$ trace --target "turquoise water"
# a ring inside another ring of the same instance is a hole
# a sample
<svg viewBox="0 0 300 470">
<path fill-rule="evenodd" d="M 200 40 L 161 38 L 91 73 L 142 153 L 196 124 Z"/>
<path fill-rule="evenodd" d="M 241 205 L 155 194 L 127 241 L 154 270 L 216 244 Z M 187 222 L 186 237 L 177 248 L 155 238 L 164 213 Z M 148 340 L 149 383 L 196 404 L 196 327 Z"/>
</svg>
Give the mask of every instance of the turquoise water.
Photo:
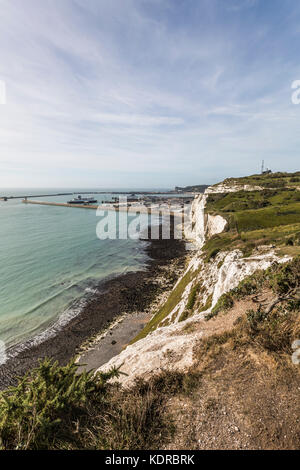
<svg viewBox="0 0 300 470">
<path fill-rule="evenodd" d="M 60 319 L 67 319 L 79 311 L 85 298 L 92 293 L 97 283 L 108 276 L 132 270 L 141 270 L 147 261 L 143 248 L 144 243 L 137 240 L 99 240 L 96 235 L 96 226 L 100 219 L 93 210 L 23 204 L 20 200 L 10 200 L 6 202 L 0 202 L 0 340 L 11 346 L 40 334 Z M 69 195 L 46 199 L 50 201 L 65 202 L 71 198 Z M 111 195 L 94 195 L 98 201 L 111 199 Z M 39 194 L 42 192 L 28 190 L 21 193 Z M 16 191 L 5 191 L 7 195 L 16 194 Z M 42 191 L 50 194 L 50 190 Z"/>
</svg>

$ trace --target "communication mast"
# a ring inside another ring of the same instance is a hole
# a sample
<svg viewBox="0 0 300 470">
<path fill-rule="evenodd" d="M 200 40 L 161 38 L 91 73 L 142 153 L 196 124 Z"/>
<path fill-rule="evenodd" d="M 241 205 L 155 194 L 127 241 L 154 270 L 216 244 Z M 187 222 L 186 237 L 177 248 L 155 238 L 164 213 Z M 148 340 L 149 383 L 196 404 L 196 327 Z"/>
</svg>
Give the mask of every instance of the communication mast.
<svg viewBox="0 0 300 470">
<path fill-rule="evenodd" d="M 261 173 L 262 175 L 271 174 L 272 172 L 273 171 L 267 168 L 265 170 L 265 162 L 263 159 L 262 162 Z"/>
</svg>

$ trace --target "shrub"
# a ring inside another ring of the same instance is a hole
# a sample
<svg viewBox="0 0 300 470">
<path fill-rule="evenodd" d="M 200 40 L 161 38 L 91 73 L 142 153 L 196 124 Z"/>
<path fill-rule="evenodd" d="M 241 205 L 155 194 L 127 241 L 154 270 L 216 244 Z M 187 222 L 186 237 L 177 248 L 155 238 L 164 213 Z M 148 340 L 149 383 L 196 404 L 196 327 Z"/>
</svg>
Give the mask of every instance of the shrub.
<svg viewBox="0 0 300 470">
<path fill-rule="evenodd" d="M 46 359 L 39 367 L 21 379 L 17 387 L 11 388 L 1 393 L 0 400 L 0 439 L 2 448 L 29 449 L 44 449 L 51 448 L 54 442 L 67 436 L 71 439 L 72 435 L 70 429 L 72 420 L 75 416 L 79 417 L 85 410 L 86 403 L 90 400 L 101 400 L 105 394 L 107 381 L 111 378 L 119 375 L 118 369 L 114 369 L 107 374 L 99 373 L 94 376 L 94 372 L 77 374 L 78 366 L 73 362 L 63 368 L 56 362 Z"/>
<path fill-rule="evenodd" d="M 220 251 L 220 248 L 215 248 L 210 251 L 209 252 L 206 258 L 207 263 L 209 260 L 210 262 L 210 260 L 215 258 Z"/>
<path fill-rule="evenodd" d="M 222 311 L 226 311 L 233 307 L 234 302 L 231 294 L 229 293 L 224 293 L 219 299 L 217 303 L 213 309 L 212 309 L 211 313 L 206 316 L 206 320 L 208 320 L 212 318 Z"/>
<path fill-rule="evenodd" d="M 240 282 L 238 286 L 231 291 L 234 298 L 239 299 L 243 298 L 256 292 L 258 288 L 261 284 L 263 279 L 264 279 L 263 273 L 260 271 L 251 276 L 246 277 L 245 279 Z"/>
<path fill-rule="evenodd" d="M 180 316 L 179 321 L 180 322 L 187 320 L 191 314 L 191 311 L 187 310 L 184 310 Z"/>
<path fill-rule="evenodd" d="M 286 294 L 292 289 L 300 288 L 300 257 L 297 257 L 290 262 L 280 266 L 275 267 L 275 269 L 270 269 L 266 272 L 272 275 L 269 276 L 269 283 L 272 289 L 276 292 L 280 294 Z"/>
<path fill-rule="evenodd" d="M 255 344 L 270 352 L 283 353 L 290 354 L 292 342 L 296 339 L 300 332 L 299 314 L 296 311 L 284 313 L 278 310 L 268 314 L 259 309 L 257 312 L 251 310 L 247 312 L 248 334 Z"/>
<path fill-rule="evenodd" d="M 297 232 L 294 237 L 294 244 L 298 246 L 300 245 L 300 232 Z"/>
<path fill-rule="evenodd" d="M 123 388 L 117 383 L 108 383 L 109 379 L 120 376 L 119 370 L 114 368 L 107 373 L 88 373 L 78 374 L 78 366 L 73 362 L 63 367 L 47 359 L 29 374 L 19 380 L 19 385 L 1 393 L 0 398 L 0 436 L 1 450 L 70 450 L 81 449 L 116 450 L 159 449 L 161 444 L 173 431 L 174 427 L 164 406 L 167 399 L 174 394 L 187 394 L 191 392 L 197 378 L 175 371 L 166 371 L 154 376 L 148 382 L 138 378 L 132 388 Z"/>
</svg>

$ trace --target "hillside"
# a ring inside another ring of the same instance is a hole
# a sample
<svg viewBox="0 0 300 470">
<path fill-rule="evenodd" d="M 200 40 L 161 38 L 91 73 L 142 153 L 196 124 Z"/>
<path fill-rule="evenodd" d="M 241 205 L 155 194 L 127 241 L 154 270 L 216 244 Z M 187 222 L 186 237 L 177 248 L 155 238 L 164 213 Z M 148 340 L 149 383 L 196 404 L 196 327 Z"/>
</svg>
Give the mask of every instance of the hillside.
<svg viewBox="0 0 300 470">
<path fill-rule="evenodd" d="M 177 186 L 175 187 L 175 191 L 186 192 L 193 192 L 204 193 L 204 191 L 210 186 L 206 185 L 194 185 L 192 186 L 179 187 Z"/>
<path fill-rule="evenodd" d="M 97 375 L 76 375 L 76 365 L 64 369 L 48 363 L 23 380 L 17 389 L 5 392 L 0 401 L 0 434 L 3 448 L 17 448 L 182 449 L 299 449 L 300 427 L 300 373 L 296 342 L 300 338 L 300 193 L 295 185 L 300 174 L 281 173 L 226 180 L 196 196 L 192 207 L 186 236 L 194 241 L 194 249 L 187 258 L 185 270 L 167 299 L 163 297 L 151 320 L 129 346 L 98 371 Z"/>
<path fill-rule="evenodd" d="M 236 185 L 248 185 L 259 186 L 263 188 L 280 188 L 285 187 L 289 188 L 300 187 L 300 172 L 291 173 L 279 172 L 274 173 L 266 174 L 257 174 L 249 176 L 237 178 L 228 178 L 223 181 L 223 184 Z"/>
</svg>

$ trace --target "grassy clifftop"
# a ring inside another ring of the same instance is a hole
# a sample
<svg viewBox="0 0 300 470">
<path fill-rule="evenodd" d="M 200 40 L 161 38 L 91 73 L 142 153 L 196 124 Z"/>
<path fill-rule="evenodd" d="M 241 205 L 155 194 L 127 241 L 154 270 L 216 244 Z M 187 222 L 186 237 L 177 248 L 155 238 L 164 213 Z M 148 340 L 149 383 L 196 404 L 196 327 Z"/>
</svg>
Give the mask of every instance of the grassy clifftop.
<svg viewBox="0 0 300 470">
<path fill-rule="evenodd" d="M 262 245 L 273 244 L 283 253 L 296 255 L 300 253 L 300 191 L 292 186 L 294 180 L 300 181 L 300 173 L 290 174 L 263 175 L 242 178 L 238 180 L 241 184 L 252 184 L 267 187 L 270 181 L 278 184 L 278 188 L 249 192 L 241 191 L 230 193 L 209 194 L 207 202 L 207 209 L 209 213 L 222 215 L 228 222 L 228 231 L 212 238 L 206 243 L 205 248 L 209 257 L 222 249 L 229 249 L 240 248 L 246 255 L 251 253 L 255 247 Z M 225 183 L 236 184 L 237 180 L 228 179 Z M 279 183 L 283 182 L 287 183 L 283 188 Z"/>
<path fill-rule="evenodd" d="M 259 186 L 265 188 L 295 187 L 300 186 L 300 172 L 291 173 L 281 172 L 275 172 L 277 173 L 263 174 L 258 174 L 237 178 L 228 178 L 224 180 L 224 184 L 244 185 L 248 185 Z"/>
</svg>

